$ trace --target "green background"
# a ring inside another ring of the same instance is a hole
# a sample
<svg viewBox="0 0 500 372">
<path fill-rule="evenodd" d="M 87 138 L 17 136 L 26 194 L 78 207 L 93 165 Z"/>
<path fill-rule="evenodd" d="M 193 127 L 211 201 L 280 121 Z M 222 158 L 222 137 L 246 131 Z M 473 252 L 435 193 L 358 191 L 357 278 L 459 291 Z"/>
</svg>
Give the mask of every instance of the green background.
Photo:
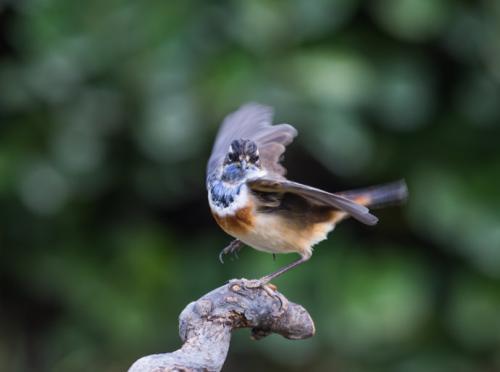
<svg viewBox="0 0 500 372">
<path fill-rule="evenodd" d="M 223 117 L 246 101 L 256 101 L 276 107 L 276 121 L 294 124 L 301 133 L 287 153 L 286 163 L 291 179 L 336 191 L 406 178 L 411 193 L 407 205 L 376 212 L 381 221 L 373 228 L 348 220 L 317 247 L 311 261 L 275 281 L 286 297 L 307 307 L 316 322 L 317 336 L 307 341 L 290 341 L 275 335 L 258 342 L 250 341 L 248 330 L 235 332 L 225 371 L 374 371 L 423 372 L 500 371 L 500 1 L 433 0 L 153 1 L 4 0 L 0 2 L 0 371 L 125 371 L 139 356 L 178 349 L 177 318 L 185 305 L 233 277 L 261 277 L 296 258 L 291 256 L 272 257 L 246 247 L 238 259 L 221 265 L 216 256 L 230 240 L 213 221 L 207 205 L 204 172 L 214 135 Z"/>
</svg>

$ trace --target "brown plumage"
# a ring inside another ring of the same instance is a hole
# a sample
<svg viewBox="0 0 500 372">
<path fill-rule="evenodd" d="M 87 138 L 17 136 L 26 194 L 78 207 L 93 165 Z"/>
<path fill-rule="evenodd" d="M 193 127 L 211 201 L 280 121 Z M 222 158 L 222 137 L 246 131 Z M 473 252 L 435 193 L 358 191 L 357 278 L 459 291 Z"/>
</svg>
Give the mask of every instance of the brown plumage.
<svg viewBox="0 0 500 372">
<path fill-rule="evenodd" d="M 247 234 L 250 230 L 254 228 L 255 219 L 254 215 L 255 211 L 253 205 L 249 205 L 235 211 L 233 215 L 224 216 L 220 216 L 214 212 L 212 213 L 216 221 L 223 230 L 229 234 L 233 236 L 243 236 Z"/>
</svg>

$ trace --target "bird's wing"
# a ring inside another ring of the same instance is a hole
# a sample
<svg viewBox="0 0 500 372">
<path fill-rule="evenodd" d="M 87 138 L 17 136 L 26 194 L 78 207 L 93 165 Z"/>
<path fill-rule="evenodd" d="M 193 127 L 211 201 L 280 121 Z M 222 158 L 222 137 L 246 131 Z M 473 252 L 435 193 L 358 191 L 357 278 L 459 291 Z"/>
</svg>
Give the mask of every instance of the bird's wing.
<svg viewBox="0 0 500 372">
<path fill-rule="evenodd" d="M 362 223 L 369 225 L 373 225 L 378 222 L 378 218 L 370 213 L 369 209 L 366 207 L 337 194 L 329 193 L 325 191 L 295 182 L 271 177 L 261 177 L 259 178 L 251 179 L 247 181 L 247 185 L 253 190 L 261 192 L 284 193 L 292 193 L 300 196 L 312 203 L 319 205 L 324 205 L 339 209 L 344 211 Z"/>
<path fill-rule="evenodd" d="M 282 176 L 286 173 L 286 169 L 280 164 L 281 157 L 284 152 L 287 145 L 291 143 L 298 132 L 295 128 L 288 124 L 284 124 L 272 125 L 273 111 L 271 107 L 262 105 L 255 103 L 250 103 L 242 106 L 236 111 L 228 115 L 224 120 L 220 128 L 215 141 L 212 152 L 207 165 L 207 175 L 211 175 L 222 163 L 228 151 L 230 145 L 233 140 L 240 139 L 248 139 L 254 141 L 257 145 L 260 156 L 260 160 L 262 167 L 270 173 Z"/>
</svg>

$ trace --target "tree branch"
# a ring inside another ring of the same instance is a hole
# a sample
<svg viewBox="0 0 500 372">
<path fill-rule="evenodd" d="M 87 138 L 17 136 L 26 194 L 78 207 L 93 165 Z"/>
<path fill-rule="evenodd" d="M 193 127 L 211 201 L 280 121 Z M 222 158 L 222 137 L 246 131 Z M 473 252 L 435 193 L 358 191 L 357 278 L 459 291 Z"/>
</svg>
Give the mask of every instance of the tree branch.
<svg viewBox="0 0 500 372">
<path fill-rule="evenodd" d="M 252 328 L 252 338 L 258 340 L 272 333 L 277 333 L 286 338 L 294 340 L 312 337 L 315 332 L 314 323 L 308 312 L 300 305 L 290 302 L 270 284 L 264 285 L 259 280 L 233 279 L 229 283 L 214 290 L 205 295 L 197 301 L 190 303 L 182 312 L 179 319 L 179 331 L 183 346 L 175 352 L 147 356 L 138 360 L 130 367 L 129 372 L 203 371 L 220 371 L 226 358 L 230 343 L 232 330 L 242 328 Z"/>
</svg>

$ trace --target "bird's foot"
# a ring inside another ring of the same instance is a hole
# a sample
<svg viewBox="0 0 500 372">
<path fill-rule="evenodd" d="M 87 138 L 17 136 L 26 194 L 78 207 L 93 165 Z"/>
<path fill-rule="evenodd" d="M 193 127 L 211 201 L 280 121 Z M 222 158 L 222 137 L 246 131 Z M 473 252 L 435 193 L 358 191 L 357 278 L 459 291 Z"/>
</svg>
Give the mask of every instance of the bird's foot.
<svg viewBox="0 0 500 372">
<path fill-rule="evenodd" d="M 263 282 L 259 279 L 243 279 L 239 280 L 235 280 L 234 283 L 236 283 L 240 284 L 245 287 L 250 289 L 261 288 L 270 296 L 273 297 L 277 295 L 277 286 L 271 283 L 267 282 Z M 229 281 L 230 284 L 234 281 Z"/>
<path fill-rule="evenodd" d="M 235 238 L 228 246 L 221 250 L 220 254 L 219 255 L 219 259 L 221 263 L 224 263 L 223 258 L 224 255 L 230 254 L 234 254 L 235 257 L 238 258 L 238 254 L 237 254 L 241 249 L 243 247 L 243 243 L 239 240 Z"/>
</svg>

